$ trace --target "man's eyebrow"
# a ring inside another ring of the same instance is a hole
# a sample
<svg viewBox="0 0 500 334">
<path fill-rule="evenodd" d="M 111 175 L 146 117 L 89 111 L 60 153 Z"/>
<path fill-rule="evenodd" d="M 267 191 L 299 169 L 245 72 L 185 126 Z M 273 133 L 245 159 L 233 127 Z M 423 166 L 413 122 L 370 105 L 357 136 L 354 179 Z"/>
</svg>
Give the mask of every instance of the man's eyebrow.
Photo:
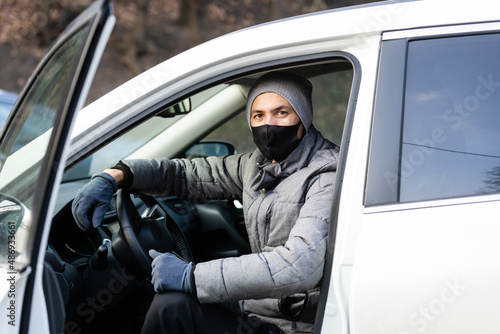
<svg viewBox="0 0 500 334">
<path fill-rule="evenodd" d="M 294 111 L 293 107 L 289 106 L 291 105 L 284 104 L 282 105 L 277 107 L 272 110 L 273 112 L 283 110 L 290 111 Z"/>
<path fill-rule="evenodd" d="M 284 104 L 279 106 L 278 106 L 272 109 L 272 111 L 275 111 L 284 109 L 289 110 L 293 110 L 293 107 L 292 107 L 288 105 Z M 259 113 L 263 112 L 262 110 L 258 109 L 253 109 L 252 108 L 251 113 Z"/>
</svg>

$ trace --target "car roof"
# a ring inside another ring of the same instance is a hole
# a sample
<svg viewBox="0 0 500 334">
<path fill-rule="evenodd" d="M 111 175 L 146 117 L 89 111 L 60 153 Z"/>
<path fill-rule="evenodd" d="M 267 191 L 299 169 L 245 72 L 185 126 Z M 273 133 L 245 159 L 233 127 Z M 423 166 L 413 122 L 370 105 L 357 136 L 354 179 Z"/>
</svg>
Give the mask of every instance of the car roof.
<svg viewBox="0 0 500 334">
<path fill-rule="evenodd" d="M 111 124 L 107 128 L 105 122 L 113 122 L 113 126 L 137 116 L 138 111 L 130 103 L 138 100 L 144 110 L 146 105 L 152 106 L 161 102 L 165 96 L 174 96 L 196 83 L 209 81 L 219 74 L 280 58 L 285 54 L 290 57 L 305 53 L 324 52 L 326 43 L 331 43 L 330 47 L 342 48 L 356 57 L 358 52 L 363 52 L 359 46 L 370 40 L 377 49 L 382 33 L 420 28 L 484 22 L 498 21 L 500 17 L 498 13 L 496 1 L 486 0 L 469 1 L 439 0 L 421 0 L 401 1 L 386 1 L 319 12 L 271 22 L 240 30 L 214 39 L 199 45 L 175 56 L 157 65 L 120 86 L 86 107 L 84 112 L 79 113 L 71 136 L 76 146 L 71 149 L 74 153 L 78 148 L 77 139 L 87 133 L 91 138 L 111 130 Z M 196 73 L 196 82 L 193 78 L 192 73 Z M 93 133 L 87 131 L 94 126 Z"/>
</svg>

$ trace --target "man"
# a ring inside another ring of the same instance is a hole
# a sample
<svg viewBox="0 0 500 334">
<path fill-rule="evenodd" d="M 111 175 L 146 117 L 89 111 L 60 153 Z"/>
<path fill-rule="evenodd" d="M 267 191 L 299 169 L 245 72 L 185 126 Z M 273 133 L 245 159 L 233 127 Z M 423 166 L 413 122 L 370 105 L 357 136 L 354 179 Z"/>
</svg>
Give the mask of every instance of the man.
<svg viewBox="0 0 500 334">
<path fill-rule="evenodd" d="M 152 282 L 157 293 L 144 322 L 143 332 L 194 333 L 237 333 L 312 332 L 320 282 L 323 272 L 330 212 L 339 148 L 322 137 L 312 124 L 313 115 L 311 98 L 312 86 L 306 79 L 285 72 L 271 72 L 259 78 L 249 91 L 246 113 L 257 149 L 251 153 L 189 160 L 185 159 L 131 160 L 120 162 L 113 168 L 95 175 L 90 183 L 81 190 L 73 204 L 73 213 L 78 224 L 84 229 L 91 227 L 87 217 L 88 210 L 95 207 L 92 225 L 98 227 L 113 193 L 120 187 L 155 195 L 174 195 L 188 199 L 238 199 L 242 201 L 252 254 L 194 264 L 186 263 L 170 253 L 161 254 L 152 249 Z M 238 310 L 230 310 L 224 302 L 240 301 Z"/>
</svg>

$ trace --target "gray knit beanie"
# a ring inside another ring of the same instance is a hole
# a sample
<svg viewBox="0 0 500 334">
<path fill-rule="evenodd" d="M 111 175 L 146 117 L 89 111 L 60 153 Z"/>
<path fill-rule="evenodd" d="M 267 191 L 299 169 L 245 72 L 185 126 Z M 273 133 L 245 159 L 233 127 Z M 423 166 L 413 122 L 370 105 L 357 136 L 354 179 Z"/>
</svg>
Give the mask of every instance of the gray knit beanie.
<svg viewBox="0 0 500 334">
<path fill-rule="evenodd" d="M 313 118 L 312 97 L 312 84 L 306 79 L 290 73 L 282 72 L 270 72 L 257 79 L 250 89 L 247 100 L 246 111 L 248 122 L 250 126 L 250 120 L 251 108 L 254 101 L 260 94 L 270 92 L 276 93 L 280 95 L 288 101 L 300 118 L 306 132 L 312 123 Z"/>
</svg>

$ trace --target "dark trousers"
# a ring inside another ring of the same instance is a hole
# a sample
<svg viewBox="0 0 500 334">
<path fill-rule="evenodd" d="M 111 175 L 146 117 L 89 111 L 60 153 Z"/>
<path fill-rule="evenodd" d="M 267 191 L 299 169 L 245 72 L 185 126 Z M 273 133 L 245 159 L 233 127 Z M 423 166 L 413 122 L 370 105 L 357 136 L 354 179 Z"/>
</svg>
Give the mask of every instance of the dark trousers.
<svg viewBox="0 0 500 334">
<path fill-rule="evenodd" d="M 259 318 L 249 317 L 241 311 L 234 309 L 225 304 L 201 304 L 189 294 L 178 292 L 168 292 L 166 293 L 156 294 L 146 316 L 142 330 L 142 334 L 162 333 L 183 334 L 191 333 L 250 334 L 277 334 L 282 332 L 276 326 L 262 323 Z"/>
</svg>

